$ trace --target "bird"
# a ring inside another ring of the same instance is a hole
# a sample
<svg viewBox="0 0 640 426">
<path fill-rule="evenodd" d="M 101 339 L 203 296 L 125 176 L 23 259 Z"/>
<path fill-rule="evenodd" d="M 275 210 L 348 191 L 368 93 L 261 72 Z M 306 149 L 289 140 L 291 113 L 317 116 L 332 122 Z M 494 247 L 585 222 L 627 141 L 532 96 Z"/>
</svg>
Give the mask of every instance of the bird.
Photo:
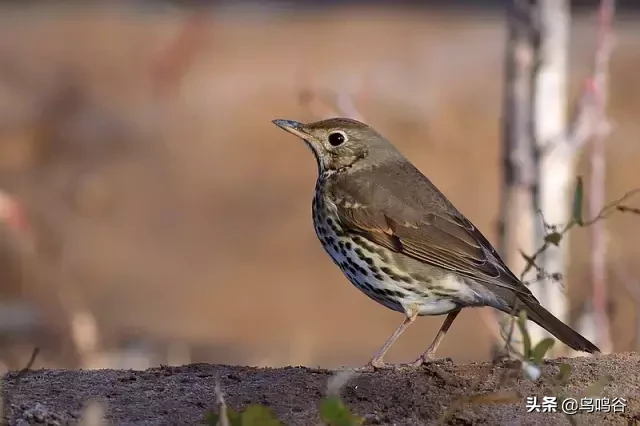
<svg viewBox="0 0 640 426">
<path fill-rule="evenodd" d="M 588 353 L 600 353 L 596 346 L 544 308 L 532 293 L 508 267 L 488 240 L 447 198 L 442 192 L 387 139 L 367 124 L 348 118 L 337 117 L 306 124 L 286 119 L 271 120 L 273 124 L 303 140 L 315 157 L 318 172 L 311 209 L 315 232 L 325 251 L 353 285 L 371 299 L 390 309 L 405 314 L 402 322 L 364 367 L 378 369 L 417 367 L 435 360 L 435 352 L 462 308 L 491 307 L 511 315 L 525 311 L 527 318 L 545 329 L 572 349 Z M 419 316 L 435 316 L 447 314 L 446 318 L 429 347 L 414 362 L 402 364 L 387 364 L 383 358 L 392 345 Z"/>
</svg>

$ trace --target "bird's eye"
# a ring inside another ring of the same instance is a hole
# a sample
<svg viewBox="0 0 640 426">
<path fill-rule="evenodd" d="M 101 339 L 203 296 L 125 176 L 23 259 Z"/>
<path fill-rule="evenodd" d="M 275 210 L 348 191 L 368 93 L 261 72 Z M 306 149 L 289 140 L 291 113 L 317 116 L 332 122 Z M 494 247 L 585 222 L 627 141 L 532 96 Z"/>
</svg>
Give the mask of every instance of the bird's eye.
<svg viewBox="0 0 640 426">
<path fill-rule="evenodd" d="M 328 140 L 331 145 L 335 147 L 340 145 L 344 143 L 346 139 L 344 134 L 340 132 L 335 132 L 333 133 L 332 133 L 328 136 Z"/>
</svg>

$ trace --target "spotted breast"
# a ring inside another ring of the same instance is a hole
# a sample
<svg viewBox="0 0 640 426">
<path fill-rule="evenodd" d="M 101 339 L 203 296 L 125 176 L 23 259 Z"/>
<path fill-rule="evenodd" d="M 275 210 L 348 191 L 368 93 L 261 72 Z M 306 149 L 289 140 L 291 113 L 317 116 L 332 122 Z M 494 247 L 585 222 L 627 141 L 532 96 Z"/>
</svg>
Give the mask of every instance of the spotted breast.
<svg viewBox="0 0 640 426">
<path fill-rule="evenodd" d="M 397 255 L 380 246 L 375 245 L 361 236 L 351 233 L 342 227 L 335 211 L 335 206 L 324 196 L 323 179 L 318 179 L 312 206 L 312 215 L 316 234 L 324 249 L 353 285 L 373 300 L 394 311 L 406 312 L 409 305 L 419 306 L 420 315 L 436 315 L 456 310 L 458 306 L 452 301 L 450 292 L 446 291 L 441 294 L 437 291 L 433 291 L 425 282 L 431 281 L 422 277 L 412 277 L 396 267 Z"/>
</svg>

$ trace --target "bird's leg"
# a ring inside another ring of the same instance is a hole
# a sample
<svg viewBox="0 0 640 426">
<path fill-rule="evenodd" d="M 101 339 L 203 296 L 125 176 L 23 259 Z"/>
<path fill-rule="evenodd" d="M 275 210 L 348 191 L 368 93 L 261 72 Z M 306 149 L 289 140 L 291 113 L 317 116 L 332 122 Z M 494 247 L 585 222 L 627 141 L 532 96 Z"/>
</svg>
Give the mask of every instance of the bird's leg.
<svg viewBox="0 0 640 426">
<path fill-rule="evenodd" d="M 413 309 L 407 312 L 407 316 L 400 325 L 371 359 L 365 368 L 366 369 L 391 369 L 396 367 L 396 365 L 390 364 L 386 364 L 383 360 L 384 356 L 393 344 L 408 327 L 413 323 L 417 316 L 418 311 Z"/>
<path fill-rule="evenodd" d="M 415 361 L 411 365 L 415 367 L 419 366 L 428 362 L 429 361 L 433 361 L 435 353 L 438 347 L 444 338 L 449 329 L 460 312 L 460 309 L 449 313 L 446 318 L 436 336 L 431 344 L 425 352 Z"/>
</svg>

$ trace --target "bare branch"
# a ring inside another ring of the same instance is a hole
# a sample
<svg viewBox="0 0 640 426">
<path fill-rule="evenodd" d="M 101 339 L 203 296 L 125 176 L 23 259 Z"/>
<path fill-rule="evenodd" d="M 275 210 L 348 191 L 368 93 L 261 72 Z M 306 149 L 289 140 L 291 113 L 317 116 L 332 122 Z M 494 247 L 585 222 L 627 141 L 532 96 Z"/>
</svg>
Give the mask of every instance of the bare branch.
<svg viewBox="0 0 640 426">
<path fill-rule="evenodd" d="M 608 69 L 613 45 L 612 26 L 615 7 L 615 0 L 601 0 L 598 16 L 598 31 L 591 75 L 586 78 L 581 96 L 569 126 L 569 130 L 565 141 L 560 135 L 544 145 L 542 153 L 549 156 L 559 145 L 566 142 L 574 151 L 582 147 L 595 135 L 601 135 L 609 131 L 609 125 L 604 120 L 604 110 L 606 103 L 606 92 Z"/>
<path fill-rule="evenodd" d="M 505 63 L 505 81 L 502 124 L 502 140 L 503 172 L 500 205 L 499 244 L 499 253 L 513 270 L 522 270 L 521 259 L 517 254 L 518 250 L 535 250 L 534 226 L 531 213 L 535 210 L 534 189 L 537 175 L 533 139 L 533 89 L 532 85 L 538 32 L 534 1 L 514 0 L 509 3 L 507 11 L 508 34 Z M 511 346 L 511 336 L 516 332 L 512 324 L 507 330 L 502 329 L 501 334 L 508 337 L 507 345 Z M 495 313 L 497 319 L 505 319 L 501 313 Z M 501 342 L 504 338 L 499 338 L 496 342 Z M 499 321 L 503 328 L 504 321 Z M 509 320 L 513 317 L 505 317 Z"/>
<path fill-rule="evenodd" d="M 624 211 L 630 208 L 623 205 L 621 206 L 623 202 L 640 193 L 640 188 L 637 188 L 626 192 L 623 196 L 618 199 L 611 202 L 602 207 L 600 211 L 591 219 L 587 221 L 585 221 L 583 226 L 589 226 L 599 221 L 608 217 L 613 213 L 617 211 Z"/>
</svg>

